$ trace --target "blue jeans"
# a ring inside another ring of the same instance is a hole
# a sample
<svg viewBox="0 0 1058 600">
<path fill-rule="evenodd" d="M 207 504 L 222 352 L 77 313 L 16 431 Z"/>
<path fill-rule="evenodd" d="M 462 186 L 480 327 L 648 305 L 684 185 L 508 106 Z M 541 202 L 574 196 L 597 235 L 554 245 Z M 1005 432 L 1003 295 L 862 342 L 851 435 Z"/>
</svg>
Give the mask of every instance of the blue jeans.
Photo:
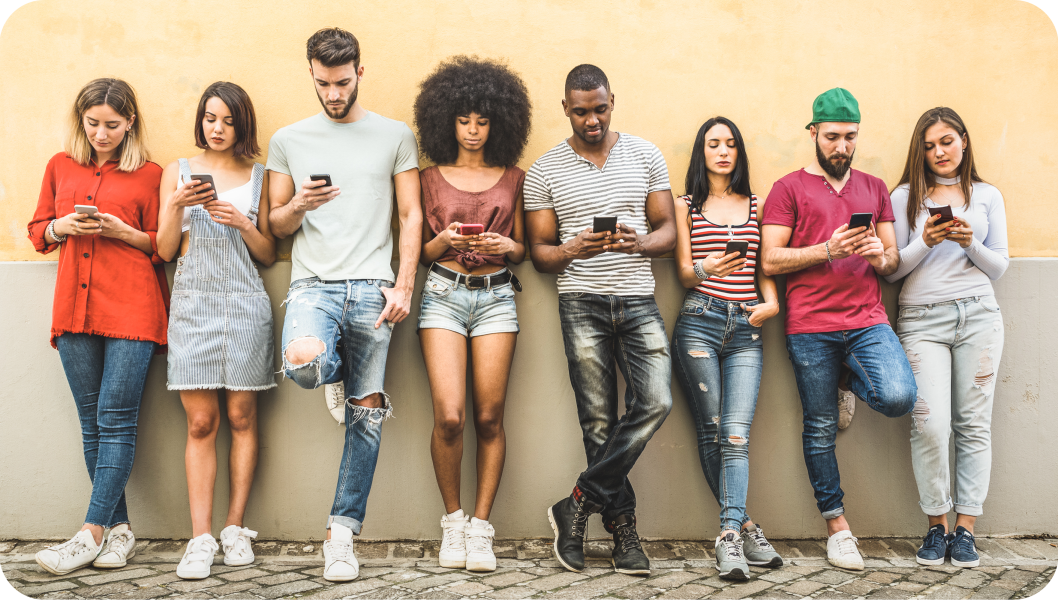
<svg viewBox="0 0 1058 600">
<path fill-rule="evenodd" d="M 810 480 L 814 490 L 818 508 L 825 519 L 836 518 L 844 513 L 838 466 L 834 449 L 838 418 L 837 395 L 841 364 L 845 364 L 852 370 L 847 382 L 850 390 L 871 408 L 888 417 L 898 417 L 911 413 L 917 394 L 915 379 L 896 334 L 888 324 L 879 324 L 871 327 L 842 331 L 788 335 L 786 342 L 803 408 L 803 452 Z"/>
<path fill-rule="evenodd" d="M 102 337 L 98 335 L 66 333 L 56 338 L 56 344 L 76 405 L 81 428 L 85 461 L 93 487 L 85 523 L 105 527 L 111 527 L 130 522 L 124 490 L 133 466 L 137 433 L 138 415 L 148 368 L 155 349 L 155 342 Z"/>
<path fill-rule="evenodd" d="M 749 434 L 756 407 L 763 362 L 761 329 L 750 324 L 747 313 L 740 305 L 756 305 L 757 301 L 741 303 L 724 301 L 692 290 L 688 292 L 675 327 L 672 343 L 675 369 L 695 420 L 699 458 L 709 487 L 720 505 L 721 530 L 739 530 L 749 520 L 746 509 L 749 473 Z"/>
<path fill-rule="evenodd" d="M 576 399 L 588 466 L 579 476 L 577 486 L 588 499 L 603 506 L 602 513 L 604 525 L 611 532 L 616 518 L 624 514 L 634 514 L 636 504 L 634 492 L 627 476 L 655 431 L 661 426 L 671 409 L 671 366 L 664 323 L 652 296 L 629 297 L 583 293 L 564 293 L 559 295 L 559 312 L 571 383 Z M 617 376 L 614 362 L 626 381 L 625 414 L 618 420 Z"/>
<path fill-rule="evenodd" d="M 304 389 L 315 389 L 321 385 L 344 381 L 346 401 L 345 410 L 346 436 L 335 497 L 327 524 L 338 523 L 360 533 L 376 466 L 381 438 L 381 423 L 393 414 L 390 400 L 383 390 L 386 361 L 393 323 L 386 321 L 377 330 L 374 326 L 386 303 L 380 288 L 393 286 L 392 282 L 377 280 L 322 281 L 314 277 L 292 282 L 285 301 L 286 309 L 283 331 L 284 374 Z M 324 343 L 324 350 L 308 363 L 294 366 L 287 358 L 286 351 L 291 342 L 306 338 L 316 339 Z M 355 405 L 350 399 L 362 399 L 376 393 L 382 396 L 384 404 L 380 409 Z"/>
</svg>

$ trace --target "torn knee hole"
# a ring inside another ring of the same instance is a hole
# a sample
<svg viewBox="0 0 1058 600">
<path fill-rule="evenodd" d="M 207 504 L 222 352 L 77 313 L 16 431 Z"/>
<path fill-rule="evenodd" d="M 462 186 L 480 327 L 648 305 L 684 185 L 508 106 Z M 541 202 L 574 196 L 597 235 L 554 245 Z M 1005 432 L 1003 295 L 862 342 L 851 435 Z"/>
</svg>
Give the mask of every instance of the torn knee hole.
<svg viewBox="0 0 1058 600">
<path fill-rule="evenodd" d="M 294 340 L 288 344 L 285 353 L 286 360 L 292 365 L 298 366 L 305 365 L 310 363 L 326 351 L 326 346 L 322 341 L 314 337 L 302 337 Z"/>
<path fill-rule="evenodd" d="M 920 372 L 921 362 L 921 358 L 919 354 L 914 352 L 910 350 L 906 350 L 907 359 L 913 373 L 917 374 Z"/>
<path fill-rule="evenodd" d="M 728 442 L 733 445 L 744 445 L 748 443 L 748 439 L 742 436 L 736 435 L 730 435 L 728 438 Z"/>
<path fill-rule="evenodd" d="M 993 384 L 995 375 L 994 370 L 993 360 L 990 354 L 991 347 L 983 349 L 979 362 L 979 367 L 974 377 L 974 387 L 980 389 L 987 387 Z"/>
<path fill-rule="evenodd" d="M 710 356 L 709 352 L 704 350 L 691 350 L 686 353 L 691 357 L 696 358 L 709 358 Z"/>
</svg>

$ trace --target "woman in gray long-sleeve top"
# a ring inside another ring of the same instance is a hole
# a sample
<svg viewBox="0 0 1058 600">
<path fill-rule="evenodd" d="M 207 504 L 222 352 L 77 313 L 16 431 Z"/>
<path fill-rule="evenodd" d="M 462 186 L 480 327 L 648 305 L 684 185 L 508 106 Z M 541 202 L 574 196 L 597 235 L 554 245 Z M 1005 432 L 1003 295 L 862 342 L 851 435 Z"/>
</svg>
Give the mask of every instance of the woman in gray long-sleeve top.
<svg viewBox="0 0 1058 600">
<path fill-rule="evenodd" d="M 931 108 L 919 119 L 913 134 L 904 173 L 891 195 L 900 260 L 899 270 L 885 278 L 892 283 L 907 276 L 900 295 L 897 331 L 915 376 L 920 393 L 913 412 L 912 459 L 922 507 L 930 526 L 917 557 L 919 564 L 942 565 L 948 552 L 954 566 L 973 567 L 979 564 L 972 531 L 987 494 L 991 464 L 991 416 L 995 384 L 1003 346 L 1003 319 L 990 282 L 1001 277 L 1008 265 L 1007 236 L 1003 198 L 998 189 L 982 181 L 975 168 L 969 135 L 961 118 L 951 108 Z M 954 429 L 956 463 L 954 500 L 950 495 L 949 440 Z M 947 514 L 954 508 L 957 516 L 955 533 L 949 533 Z"/>
</svg>

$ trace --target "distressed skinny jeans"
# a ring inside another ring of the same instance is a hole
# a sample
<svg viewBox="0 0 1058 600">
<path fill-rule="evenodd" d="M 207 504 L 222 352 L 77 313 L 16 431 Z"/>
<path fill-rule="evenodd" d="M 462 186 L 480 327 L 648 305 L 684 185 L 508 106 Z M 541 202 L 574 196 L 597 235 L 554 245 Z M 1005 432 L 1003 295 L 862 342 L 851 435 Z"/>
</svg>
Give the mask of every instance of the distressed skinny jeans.
<svg viewBox="0 0 1058 600">
<path fill-rule="evenodd" d="M 721 531 L 731 529 L 738 532 L 749 519 L 746 510 L 749 476 L 749 434 L 757 402 L 763 359 L 761 328 L 751 325 L 748 320 L 749 313 L 740 305 L 752 306 L 759 302 L 729 302 L 691 290 L 687 295 L 674 329 L 671 352 L 675 369 L 695 422 L 699 458 L 709 487 L 720 506 Z"/>
<path fill-rule="evenodd" d="M 920 497 L 920 506 L 925 514 L 932 516 L 945 515 L 954 508 L 957 513 L 969 516 L 981 516 L 989 485 L 991 464 L 991 417 L 995 387 L 1004 341 L 1004 327 L 1000 309 L 993 296 L 979 296 L 932 304 L 900 306 L 897 331 L 918 385 L 918 396 L 913 413 L 913 426 L 911 432 L 912 462 Z M 953 431 L 955 452 L 955 496 L 952 500 L 949 461 L 949 444 Z"/>
</svg>

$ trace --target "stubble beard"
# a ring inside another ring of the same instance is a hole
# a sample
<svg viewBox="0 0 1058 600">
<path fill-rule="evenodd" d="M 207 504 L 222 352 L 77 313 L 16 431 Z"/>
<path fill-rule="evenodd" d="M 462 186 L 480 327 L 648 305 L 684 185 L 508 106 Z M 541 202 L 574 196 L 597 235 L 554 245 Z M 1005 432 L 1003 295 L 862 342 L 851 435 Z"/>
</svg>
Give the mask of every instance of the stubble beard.
<svg viewBox="0 0 1058 600">
<path fill-rule="evenodd" d="M 358 92 L 358 84 L 354 89 L 347 103 L 343 106 L 337 112 L 333 112 L 332 110 L 317 91 L 318 98 L 327 116 L 334 120 L 340 120 L 346 117 L 357 100 Z"/>
<path fill-rule="evenodd" d="M 854 152 L 851 154 L 836 153 L 828 157 L 824 155 L 817 141 L 816 144 L 816 155 L 817 161 L 821 168 L 829 175 L 836 180 L 843 180 L 851 167 L 854 155 Z M 842 157 L 847 159 L 842 163 L 835 164 L 831 159 Z"/>
</svg>

